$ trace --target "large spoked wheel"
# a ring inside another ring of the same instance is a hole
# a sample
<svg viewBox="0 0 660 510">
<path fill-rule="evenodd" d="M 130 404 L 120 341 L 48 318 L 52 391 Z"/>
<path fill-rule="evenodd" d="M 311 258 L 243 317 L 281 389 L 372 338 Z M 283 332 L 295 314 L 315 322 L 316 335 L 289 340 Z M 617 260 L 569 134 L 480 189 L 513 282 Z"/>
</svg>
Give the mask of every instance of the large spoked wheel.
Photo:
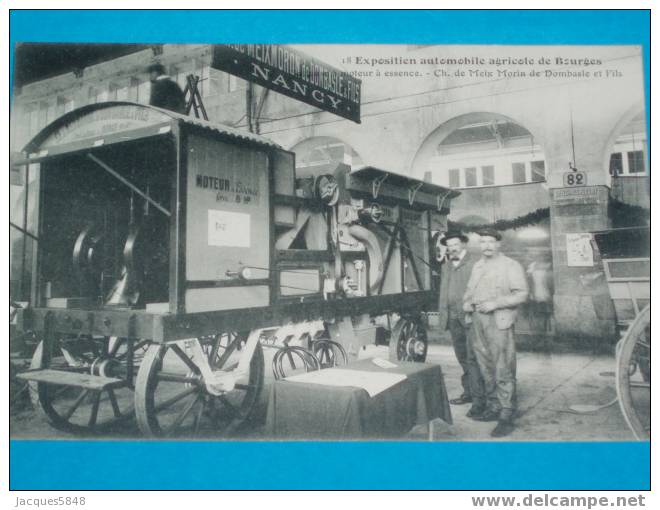
<svg viewBox="0 0 660 510">
<path fill-rule="evenodd" d="M 650 438 L 650 414 L 651 408 L 650 401 L 651 353 L 650 304 L 637 316 L 630 326 L 621 342 L 617 357 L 617 366 L 616 375 L 618 400 L 625 419 L 637 439 L 645 440 Z"/>
<path fill-rule="evenodd" d="M 401 317 L 392 331 L 389 346 L 389 356 L 391 361 L 402 361 L 425 362 L 428 348 L 428 341 L 426 329 L 421 317 L 417 316 L 413 317 Z"/>
<path fill-rule="evenodd" d="M 61 338 L 39 342 L 31 362 L 31 369 L 49 369 L 76 374 L 99 375 L 110 378 L 123 380 L 123 383 L 100 389 L 83 388 L 66 383 L 66 373 L 62 377 L 62 384 L 54 384 L 42 382 L 29 382 L 32 397 L 38 404 L 54 428 L 79 435 L 85 435 L 111 432 L 132 417 L 134 397 L 127 371 L 128 358 L 131 354 L 126 340 L 118 338 L 83 336 L 85 337 Z M 139 357 L 133 356 L 133 363 L 139 362 Z"/>
<path fill-rule="evenodd" d="M 250 362 L 249 373 L 237 381 L 233 390 L 219 395 L 208 393 L 201 371 L 192 354 L 191 342 L 199 342 L 213 371 L 230 371 L 237 367 L 243 352 L 246 335 L 230 333 L 210 338 L 183 340 L 150 347 L 140 368 L 136 382 L 136 414 L 139 427 L 144 434 L 150 437 L 170 437 L 227 436 L 235 433 L 240 426 L 251 420 L 263 386 L 264 372 L 264 360 L 261 346 L 257 344 Z"/>
</svg>

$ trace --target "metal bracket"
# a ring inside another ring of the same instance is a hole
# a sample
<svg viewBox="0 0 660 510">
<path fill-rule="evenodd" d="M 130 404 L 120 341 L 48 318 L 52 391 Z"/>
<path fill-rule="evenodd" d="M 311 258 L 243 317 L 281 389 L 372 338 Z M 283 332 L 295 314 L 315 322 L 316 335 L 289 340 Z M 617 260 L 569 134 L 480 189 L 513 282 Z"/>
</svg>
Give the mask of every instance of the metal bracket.
<svg viewBox="0 0 660 510">
<path fill-rule="evenodd" d="M 452 191 L 449 191 L 441 197 L 439 194 L 436 198 L 437 205 L 437 209 L 440 213 L 444 204 L 445 200 L 449 195 Z"/>
<path fill-rule="evenodd" d="M 374 178 L 372 182 L 372 195 L 375 200 L 378 196 L 382 183 L 388 178 L 389 174 L 385 174 L 384 176 L 379 178 L 379 177 Z"/>
<path fill-rule="evenodd" d="M 413 206 L 415 196 L 419 189 L 423 186 L 424 182 L 421 182 L 416 185 L 408 189 L 408 195 L 409 205 Z"/>
<path fill-rule="evenodd" d="M 247 339 L 237 366 L 233 370 L 227 371 L 213 371 L 209 364 L 207 355 L 203 351 L 199 340 L 193 339 L 186 341 L 185 350 L 193 362 L 199 369 L 201 374 L 204 379 L 205 386 L 208 392 L 213 395 L 221 395 L 226 392 L 232 391 L 239 380 L 245 377 L 249 374 L 251 360 L 259 340 L 261 329 L 251 331 Z"/>
</svg>

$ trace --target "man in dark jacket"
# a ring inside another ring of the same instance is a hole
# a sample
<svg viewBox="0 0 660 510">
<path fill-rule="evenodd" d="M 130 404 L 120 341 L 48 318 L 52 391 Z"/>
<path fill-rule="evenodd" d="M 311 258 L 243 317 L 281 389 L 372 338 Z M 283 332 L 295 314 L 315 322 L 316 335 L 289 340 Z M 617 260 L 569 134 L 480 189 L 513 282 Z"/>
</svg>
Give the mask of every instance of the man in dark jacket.
<svg viewBox="0 0 660 510">
<path fill-rule="evenodd" d="M 163 65 L 158 63 L 150 65 L 147 69 L 150 75 L 151 86 L 150 99 L 149 103 L 150 105 L 166 109 L 182 114 L 186 114 L 186 106 L 184 94 L 178 84 L 165 74 L 165 69 Z"/>
<path fill-rule="evenodd" d="M 467 251 L 468 238 L 461 231 L 448 231 L 440 242 L 446 247 L 446 259 L 440 272 L 439 315 L 439 325 L 441 330 L 449 329 L 451 336 L 456 357 L 463 370 L 461 381 L 463 390 L 461 396 L 450 400 L 450 404 L 459 405 L 475 402 L 467 415 L 471 417 L 483 413 L 483 385 L 476 359 L 469 346 L 468 339 L 470 328 L 465 319 L 465 313 L 463 309 L 463 298 L 472 269 L 478 259 Z"/>
</svg>

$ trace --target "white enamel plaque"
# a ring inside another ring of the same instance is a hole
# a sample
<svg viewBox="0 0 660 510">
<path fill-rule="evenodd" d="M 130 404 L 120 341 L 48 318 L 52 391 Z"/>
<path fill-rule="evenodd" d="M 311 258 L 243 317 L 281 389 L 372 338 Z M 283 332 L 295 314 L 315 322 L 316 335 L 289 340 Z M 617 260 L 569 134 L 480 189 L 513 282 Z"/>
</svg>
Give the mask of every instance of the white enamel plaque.
<svg viewBox="0 0 660 510">
<path fill-rule="evenodd" d="M 218 210 L 208 210 L 208 246 L 218 246 L 250 248 L 250 214 Z"/>
</svg>

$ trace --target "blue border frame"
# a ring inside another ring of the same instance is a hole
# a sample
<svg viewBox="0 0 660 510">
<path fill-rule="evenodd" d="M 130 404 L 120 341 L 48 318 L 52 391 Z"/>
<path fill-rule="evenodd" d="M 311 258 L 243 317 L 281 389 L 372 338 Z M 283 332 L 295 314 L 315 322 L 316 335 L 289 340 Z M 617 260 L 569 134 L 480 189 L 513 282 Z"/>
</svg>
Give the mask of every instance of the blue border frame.
<svg viewBox="0 0 660 510">
<path fill-rule="evenodd" d="M 353 489 L 552 490 L 650 490 L 650 443 L 512 443 L 342 442 L 246 442 L 12 441 L 10 467 L 11 489 L 97 489 L 198 489 L 202 490 L 225 489 L 265 490 L 282 489 Z"/>
<path fill-rule="evenodd" d="M 11 440 L 10 490 L 64 489 L 450 489 L 457 490 L 498 489 L 519 490 L 650 490 L 650 443 L 409 443 L 397 442 L 297 443 L 249 442 L 37 441 Z M 647 121 L 650 127 L 650 11 L 323 11 L 202 11 L 25 11 L 10 13 L 10 46 L 20 41 L 41 42 L 74 42 L 199 43 L 222 42 L 322 43 L 495 44 L 630 44 L 643 46 Z"/>
</svg>

